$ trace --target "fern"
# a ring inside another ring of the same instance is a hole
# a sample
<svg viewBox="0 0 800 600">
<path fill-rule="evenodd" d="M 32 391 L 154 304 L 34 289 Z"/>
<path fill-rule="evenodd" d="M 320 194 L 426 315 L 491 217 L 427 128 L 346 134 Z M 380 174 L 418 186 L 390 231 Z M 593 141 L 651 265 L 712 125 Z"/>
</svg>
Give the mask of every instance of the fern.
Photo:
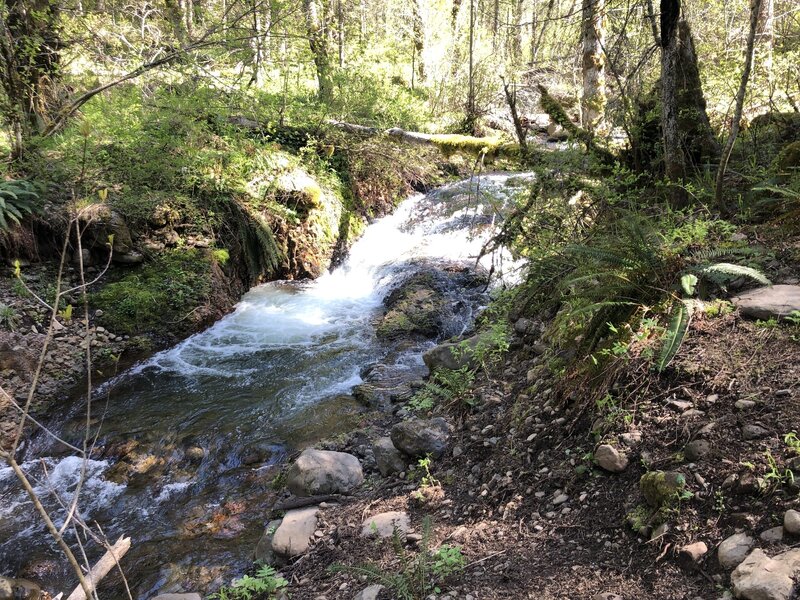
<svg viewBox="0 0 800 600">
<path fill-rule="evenodd" d="M 40 208 L 38 204 L 39 194 L 36 188 L 31 182 L 23 180 L 0 181 L 0 232 L 5 232 L 9 230 L 12 223 L 18 225 L 25 216 L 40 212 Z"/>
<path fill-rule="evenodd" d="M 690 319 L 690 309 L 686 300 L 676 301 L 673 308 L 671 322 L 664 335 L 664 343 L 657 361 L 657 367 L 659 372 L 663 371 L 671 362 L 677 353 L 688 330 Z"/>
<path fill-rule="evenodd" d="M 764 285 L 771 285 L 770 281 L 764 274 L 757 270 L 749 267 L 727 263 L 717 263 L 703 268 L 699 271 L 714 281 L 721 282 L 730 281 L 739 277 L 746 277 Z"/>
</svg>

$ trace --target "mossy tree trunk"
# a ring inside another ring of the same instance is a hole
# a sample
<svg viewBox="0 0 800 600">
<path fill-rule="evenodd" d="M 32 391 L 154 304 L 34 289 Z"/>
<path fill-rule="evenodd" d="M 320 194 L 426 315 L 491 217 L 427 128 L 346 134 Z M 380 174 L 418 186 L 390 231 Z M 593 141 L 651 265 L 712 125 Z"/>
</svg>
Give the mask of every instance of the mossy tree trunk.
<svg viewBox="0 0 800 600">
<path fill-rule="evenodd" d="M 5 0 L 0 7 L 0 80 L 5 96 L 2 111 L 6 123 L 13 131 L 13 155 L 19 157 L 31 136 L 44 130 L 51 120 L 52 115 L 57 108 L 60 76 L 59 67 L 61 42 L 58 31 L 59 6 L 56 0 Z"/>
<path fill-rule="evenodd" d="M 316 68 L 318 83 L 318 96 L 324 103 L 332 99 L 332 86 L 331 71 L 327 35 L 320 16 L 321 9 L 317 0 L 303 0 L 307 33 L 310 48 Z"/>
<path fill-rule="evenodd" d="M 582 38 L 583 54 L 582 61 L 583 89 L 581 109 L 581 123 L 584 129 L 591 132 L 604 120 L 606 102 L 604 42 L 606 25 L 605 20 L 605 0 L 583 0 L 582 11 Z"/>
</svg>

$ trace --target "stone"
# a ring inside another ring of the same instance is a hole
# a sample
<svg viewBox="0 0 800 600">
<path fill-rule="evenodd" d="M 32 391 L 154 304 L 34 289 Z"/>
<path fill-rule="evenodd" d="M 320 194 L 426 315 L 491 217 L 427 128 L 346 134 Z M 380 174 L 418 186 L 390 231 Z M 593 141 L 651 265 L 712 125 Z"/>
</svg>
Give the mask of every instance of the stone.
<svg viewBox="0 0 800 600">
<path fill-rule="evenodd" d="M 728 570 L 733 569 L 739 565 L 747 556 L 756 541 L 750 536 L 744 533 L 737 533 L 725 539 L 720 545 L 718 549 L 718 559 L 720 564 L 723 568 Z"/>
<path fill-rule="evenodd" d="M 160 594 L 152 598 L 151 600 L 202 600 L 201 596 L 197 593 L 168 593 L 166 594 Z"/>
<path fill-rule="evenodd" d="M 450 426 L 441 416 L 429 420 L 417 419 L 407 420 L 397 424 L 391 430 L 391 440 L 396 448 L 408 455 L 414 457 L 421 457 L 429 454 L 435 458 L 439 457 L 446 451 L 450 436 Z"/>
<path fill-rule="evenodd" d="M 372 446 L 374 459 L 375 459 L 379 472 L 385 477 L 391 474 L 405 471 L 407 465 L 405 459 L 400 451 L 393 444 L 390 437 L 383 437 L 376 440 Z"/>
<path fill-rule="evenodd" d="M 694 440 L 686 445 L 684 449 L 684 455 L 687 460 L 694 462 L 701 460 L 709 454 L 711 450 L 711 446 L 709 442 L 705 440 Z"/>
<path fill-rule="evenodd" d="M 0 600 L 39 600 L 42 596 L 41 588 L 34 582 L 24 579 L 13 579 L 0 576 Z"/>
<path fill-rule="evenodd" d="M 745 440 L 753 440 L 765 437 L 769 435 L 769 430 L 759 425 L 755 424 L 747 424 L 742 427 L 742 435 Z"/>
<path fill-rule="evenodd" d="M 734 405 L 738 410 L 747 410 L 755 407 L 757 402 L 750 400 L 737 400 Z"/>
<path fill-rule="evenodd" d="M 777 555 L 771 558 L 760 549 L 755 549 L 738 565 L 731 575 L 732 586 L 735 597 L 750 600 L 791 600 L 795 588 L 795 578 L 800 576 L 800 549 L 794 549 Z"/>
<path fill-rule="evenodd" d="M 647 503 L 654 508 L 658 508 L 672 501 L 686 486 L 686 477 L 681 473 L 669 471 L 649 471 L 640 478 L 640 489 Z"/>
<path fill-rule="evenodd" d="M 755 289 L 744 293 L 731 300 L 745 316 L 756 319 L 767 320 L 771 318 L 778 318 L 787 316 L 796 310 L 800 310 L 800 285 L 775 285 Z"/>
<path fill-rule="evenodd" d="M 600 593 L 592 597 L 592 600 L 624 600 L 623 597 L 617 594 L 606 592 Z"/>
<path fill-rule="evenodd" d="M 276 531 L 282 522 L 282 519 L 277 519 L 269 522 L 264 531 L 258 543 L 254 552 L 254 561 L 259 563 L 268 564 L 275 564 L 275 557 L 272 548 L 272 540 Z"/>
<path fill-rule="evenodd" d="M 287 488 L 294 494 L 298 496 L 308 496 L 324 494 L 348 493 L 362 484 L 364 480 L 362 466 L 356 457 L 348 453 L 310 449 L 305 449 L 287 472 Z"/>
<path fill-rule="evenodd" d="M 625 453 L 621 452 L 612 446 L 607 444 L 602 444 L 595 449 L 594 460 L 598 466 L 607 471 L 614 473 L 619 473 L 623 471 L 627 468 L 629 461 Z"/>
<path fill-rule="evenodd" d="M 777 543 L 783 541 L 784 529 L 782 526 L 777 526 L 764 531 L 759 534 L 759 539 L 766 543 Z"/>
<path fill-rule="evenodd" d="M 279 562 L 298 556 L 306 552 L 316 529 L 318 507 L 308 507 L 288 511 L 274 533 L 271 543 L 271 548 Z"/>
<path fill-rule="evenodd" d="M 384 586 L 377 584 L 369 586 L 357 594 L 354 598 L 354 600 L 377 600 L 381 592 L 384 588 Z"/>
<path fill-rule="evenodd" d="M 560 125 L 556 123 L 550 123 L 547 128 L 548 140 L 553 141 L 566 141 L 569 137 L 569 132 L 564 128 Z"/>
<path fill-rule="evenodd" d="M 692 570 L 699 568 L 700 565 L 708 551 L 707 545 L 703 541 L 699 541 L 680 547 L 678 550 L 678 560 L 681 566 L 687 569 Z"/>
<path fill-rule="evenodd" d="M 377 537 L 383 539 L 393 537 L 395 529 L 402 539 L 406 535 L 410 529 L 410 520 L 408 514 L 402 511 L 391 511 L 374 515 L 365 519 L 362 525 L 361 536 L 366 538 L 373 537 Z"/>
<path fill-rule="evenodd" d="M 205 456 L 205 451 L 202 447 L 194 446 L 187 449 L 185 453 L 186 458 L 191 462 L 198 463 L 202 461 Z"/>
<path fill-rule="evenodd" d="M 435 346 L 423 354 L 423 361 L 428 368 L 432 372 L 439 368 L 457 370 L 466 366 L 471 368 L 478 367 L 475 355 L 475 349 L 481 346 L 491 344 L 493 336 L 488 332 L 475 335 L 460 342 L 448 342 Z"/>
<path fill-rule="evenodd" d="M 784 516 L 783 526 L 787 533 L 794 535 L 800 535 L 800 513 L 796 510 L 788 510 Z"/>
</svg>

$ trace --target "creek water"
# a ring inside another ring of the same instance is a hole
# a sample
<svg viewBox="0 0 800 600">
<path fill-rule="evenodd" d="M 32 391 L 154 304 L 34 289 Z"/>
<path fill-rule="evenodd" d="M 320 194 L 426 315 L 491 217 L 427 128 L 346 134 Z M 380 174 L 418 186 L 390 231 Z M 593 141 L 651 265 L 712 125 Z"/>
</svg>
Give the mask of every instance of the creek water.
<svg viewBox="0 0 800 600">
<path fill-rule="evenodd" d="M 58 491 L 63 503 L 69 502 L 84 468 L 86 472 L 79 503 L 81 516 L 90 524 L 98 524 L 111 541 L 124 534 L 134 539 L 124 563 L 134 597 L 146 598 L 161 589 L 215 587 L 233 573 L 246 569 L 276 494 L 270 483 L 289 452 L 355 428 L 366 409 L 346 394 L 361 381 L 366 366 L 382 362 L 417 379 L 426 372 L 419 355 L 427 343 L 399 344 L 377 339 L 374 328 L 387 294 L 422 265 L 460 264 L 475 267 L 475 258 L 498 225 L 498 215 L 528 189 L 531 175 L 492 174 L 457 183 L 403 201 L 394 213 L 369 225 L 340 267 L 311 282 L 275 282 L 252 288 L 229 315 L 207 329 L 131 368 L 102 386 L 93 399 L 94 427 L 99 427 L 98 452 L 85 464 L 43 435 L 35 435 L 27 449 L 24 467 L 59 525 L 65 514 L 52 492 Z M 75 584 L 62 558 L 9 469 L 0 469 L 0 574 L 37 579 L 46 589 L 66 591 Z M 450 295 L 453 307 L 441 337 L 467 332 L 486 295 L 460 295 L 457 289 Z M 81 440 L 84 406 L 69 417 L 52 418 L 50 427 L 73 444 Z M 483 257 L 481 269 L 493 268 L 493 279 L 514 278 L 517 266 L 507 254 Z M 111 575 L 105 585 L 120 586 Z M 74 545 L 74 531 L 66 535 Z M 100 552 L 89 550 L 90 560 Z"/>
</svg>

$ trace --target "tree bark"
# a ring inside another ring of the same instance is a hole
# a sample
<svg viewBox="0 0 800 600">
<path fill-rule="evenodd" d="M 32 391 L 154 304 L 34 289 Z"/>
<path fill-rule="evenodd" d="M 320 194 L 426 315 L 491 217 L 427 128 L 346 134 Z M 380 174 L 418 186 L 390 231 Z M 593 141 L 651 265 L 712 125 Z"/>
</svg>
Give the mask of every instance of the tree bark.
<svg viewBox="0 0 800 600">
<path fill-rule="evenodd" d="M 729 135 L 724 147 L 717 173 L 715 189 L 715 201 L 719 207 L 722 203 L 724 179 L 726 169 L 739 131 L 748 80 L 751 72 L 754 56 L 755 43 L 762 0 L 753 0 L 751 4 L 750 27 L 747 42 L 744 66 L 735 102 L 735 108 Z"/>
<path fill-rule="evenodd" d="M 581 122 L 584 129 L 591 132 L 604 120 L 606 102 L 604 42 L 605 38 L 605 0 L 583 0 L 582 11 L 582 31 L 583 53 L 582 61 L 583 91 L 581 107 Z"/>
<path fill-rule="evenodd" d="M 763 56 L 762 63 L 769 83 L 773 83 L 773 58 L 774 36 L 774 0 L 761 0 L 758 18 L 758 37 L 757 41 L 763 50 Z"/>
<path fill-rule="evenodd" d="M 119 560 L 127 553 L 131 546 L 131 538 L 122 537 L 112 546 L 107 551 L 101 558 L 92 568 L 86 577 L 86 581 L 90 591 L 94 591 L 98 583 L 114 568 L 119 565 Z M 86 591 L 83 586 L 78 586 L 70 595 L 66 600 L 87 600 Z"/>
<path fill-rule="evenodd" d="M 510 28 L 510 48 L 509 48 L 512 65 L 517 65 L 521 62 L 522 54 L 522 26 L 521 26 L 523 7 L 523 0 L 512 0 L 512 10 Z"/>
<path fill-rule="evenodd" d="M 32 135 L 45 129 L 58 105 L 59 83 L 59 69 L 61 41 L 58 30 L 59 7 L 56 0 L 7 0 L 0 8 L 0 78 L 7 105 L 3 107 L 4 119 L 11 128 L 16 139 L 13 151 L 14 156 L 20 156 L 24 146 Z"/>
<path fill-rule="evenodd" d="M 321 22 L 319 6 L 317 0 L 303 0 L 308 40 L 313 59 L 315 64 L 318 82 L 318 96 L 324 103 L 332 98 L 332 85 L 327 36 Z"/>
<path fill-rule="evenodd" d="M 661 74 L 662 124 L 665 176 L 671 184 L 670 194 L 673 205 L 680 206 L 685 204 L 688 197 L 682 184 L 686 174 L 686 164 L 678 122 L 677 73 L 679 46 L 678 26 L 681 9 L 680 0 L 661 0 Z"/>
</svg>

